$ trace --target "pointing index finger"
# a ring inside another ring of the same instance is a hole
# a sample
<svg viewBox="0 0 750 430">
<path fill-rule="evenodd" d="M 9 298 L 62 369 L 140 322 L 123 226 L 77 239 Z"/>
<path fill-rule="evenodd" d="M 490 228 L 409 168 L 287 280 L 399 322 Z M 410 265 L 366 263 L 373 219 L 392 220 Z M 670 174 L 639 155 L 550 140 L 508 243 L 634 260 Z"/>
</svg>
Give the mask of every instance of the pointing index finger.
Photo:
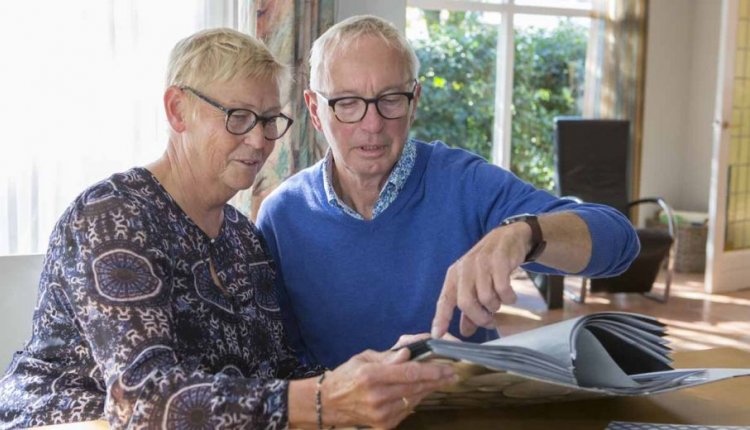
<svg viewBox="0 0 750 430">
<path fill-rule="evenodd" d="M 449 270 L 444 283 L 440 296 L 436 305 L 436 312 L 432 323 L 431 336 L 434 338 L 440 338 L 447 332 L 453 313 L 457 303 L 456 284 L 453 274 L 453 270 Z"/>
</svg>

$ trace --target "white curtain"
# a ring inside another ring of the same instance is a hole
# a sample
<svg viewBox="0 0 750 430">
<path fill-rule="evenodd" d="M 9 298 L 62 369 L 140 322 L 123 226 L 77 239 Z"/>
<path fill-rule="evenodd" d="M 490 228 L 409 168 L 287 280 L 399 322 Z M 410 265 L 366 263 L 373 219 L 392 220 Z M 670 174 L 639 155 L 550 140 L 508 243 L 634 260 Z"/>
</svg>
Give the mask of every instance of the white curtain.
<svg viewBox="0 0 750 430">
<path fill-rule="evenodd" d="M 112 174 L 156 159 L 165 150 L 167 126 L 161 105 L 168 52 L 178 40 L 202 28 L 223 25 L 236 26 L 237 0 L 45 0 L 41 1 L 3 0 L 0 4 L 0 117 L 0 149 L 0 255 L 44 252 L 53 225 L 70 202 L 87 186 Z"/>
</svg>

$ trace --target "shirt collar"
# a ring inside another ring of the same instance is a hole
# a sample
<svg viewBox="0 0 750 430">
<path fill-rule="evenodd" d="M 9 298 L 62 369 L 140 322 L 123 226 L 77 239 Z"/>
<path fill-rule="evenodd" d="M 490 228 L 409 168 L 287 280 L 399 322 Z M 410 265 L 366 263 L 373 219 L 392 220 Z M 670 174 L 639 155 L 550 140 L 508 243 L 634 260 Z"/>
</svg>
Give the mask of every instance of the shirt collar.
<svg viewBox="0 0 750 430">
<path fill-rule="evenodd" d="M 414 166 L 416 158 L 416 144 L 412 139 L 408 139 L 403 149 L 399 159 L 395 165 L 381 191 L 373 213 L 373 219 L 386 208 L 395 198 L 398 192 L 402 190 Z M 364 219 L 361 215 L 341 201 L 337 195 L 333 186 L 333 159 L 332 152 L 329 148 L 324 158 L 323 165 L 323 169 L 324 173 L 323 178 L 325 192 L 328 203 L 343 210 L 346 213 L 358 219 Z"/>
</svg>

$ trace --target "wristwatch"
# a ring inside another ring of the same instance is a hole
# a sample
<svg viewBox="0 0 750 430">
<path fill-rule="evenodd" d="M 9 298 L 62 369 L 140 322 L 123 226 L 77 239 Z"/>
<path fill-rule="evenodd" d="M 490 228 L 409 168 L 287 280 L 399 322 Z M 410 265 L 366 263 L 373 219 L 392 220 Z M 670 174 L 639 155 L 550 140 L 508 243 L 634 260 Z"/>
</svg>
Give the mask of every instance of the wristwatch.
<svg viewBox="0 0 750 430">
<path fill-rule="evenodd" d="M 531 229 L 531 243 L 532 245 L 530 250 L 526 256 L 524 262 L 533 262 L 539 257 L 546 247 L 546 242 L 543 238 L 543 234 L 536 215 L 530 214 L 522 214 L 514 216 L 505 219 L 501 224 L 503 226 L 518 222 L 525 222 Z"/>
</svg>

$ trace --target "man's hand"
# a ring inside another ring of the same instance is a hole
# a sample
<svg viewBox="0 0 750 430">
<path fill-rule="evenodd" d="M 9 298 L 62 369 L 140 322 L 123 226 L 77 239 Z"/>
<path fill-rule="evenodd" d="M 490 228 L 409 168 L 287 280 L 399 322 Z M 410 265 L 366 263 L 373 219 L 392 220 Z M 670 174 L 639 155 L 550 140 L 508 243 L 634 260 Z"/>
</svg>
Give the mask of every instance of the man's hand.
<svg viewBox="0 0 750 430">
<path fill-rule="evenodd" d="M 494 315 L 503 303 L 510 304 L 516 302 L 516 295 L 510 285 L 510 274 L 523 263 L 532 246 L 530 226 L 522 221 L 496 228 L 489 233 L 448 269 L 433 321 L 431 335 L 437 339 L 446 332 L 456 305 L 462 311 L 460 325 L 461 335 L 468 336 L 473 334 L 479 326 L 489 328 L 495 327 Z M 543 252 L 536 260 L 540 264 L 568 273 L 581 273 L 590 262 L 592 248 L 591 236 L 585 221 L 573 212 L 554 212 L 538 217 L 546 245 Z"/>
<path fill-rule="evenodd" d="M 437 305 L 431 333 L 436 339 L 446 333 L 456 306 L 462 311 L 460 325 L 461 335 L 469 336 L 476 332 L 477 327 L 495 328 L 494 315 L 503 304 L 513 304 L 517 298 L 510 284 L 510 275 L 515 268 L 522 264 L 530 248 L 531 230 L 526 223 L 516 223 L 494 229 L 478 242 L 470 251 L 449 267 Z"/>
</svg>

